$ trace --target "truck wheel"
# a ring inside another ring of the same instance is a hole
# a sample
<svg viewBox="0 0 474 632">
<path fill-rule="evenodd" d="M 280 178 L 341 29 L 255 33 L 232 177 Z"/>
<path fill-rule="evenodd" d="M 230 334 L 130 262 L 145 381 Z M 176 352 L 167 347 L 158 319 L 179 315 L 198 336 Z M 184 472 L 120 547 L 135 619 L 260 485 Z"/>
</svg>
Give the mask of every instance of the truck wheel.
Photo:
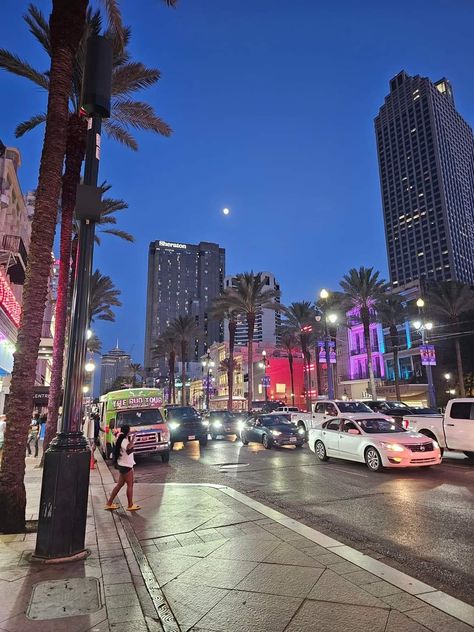
<svg viewBox="0 0 474 632">
<path fill-rule="evenodd" d="M 161 454 L 161 458 L 163 463 L 168 463 L 170 459 L 170 452 L 168 451 Z"/>
<path fill-rule="evenodd" d="M 474 452 L 470 451 L 463 452 L 470 461 L 474 461 Z"/>
<path fill-rule="evenodd" d="M 379 472 L 383 470 L 382 460 L 380 455 L 378 451 L 373 447 L 371 446 L 366 449 L 365 454 L 365 461 L 368 468 L 373 472 Z"/>
<path fill-rule="evenodd" d="M 420 433 L 438 443 L 439 445 L 439 443 L 435 435 L 431 432 L 427 430 L 421 430 Z M 444 450 L 444 448 L 440 447 L 440 452 L 441 456 L 443 456 Z"/>
<path fill-rule="evenodd" d="M 308 435 L 307 430 L 303 421 L 300 420 L 297 424 L 298 429 L 303 429 L 304 433 L 304 440 L 307 441 L 308 439 Z"/>
<path fill-rule="evenodd" d="M 318 440 L 315 444 L 315 452 L 317 456 L 320 461 L 327 461 L 329 457 L 327 455 L 325 447 L 322 441 Z"/>
</svg>

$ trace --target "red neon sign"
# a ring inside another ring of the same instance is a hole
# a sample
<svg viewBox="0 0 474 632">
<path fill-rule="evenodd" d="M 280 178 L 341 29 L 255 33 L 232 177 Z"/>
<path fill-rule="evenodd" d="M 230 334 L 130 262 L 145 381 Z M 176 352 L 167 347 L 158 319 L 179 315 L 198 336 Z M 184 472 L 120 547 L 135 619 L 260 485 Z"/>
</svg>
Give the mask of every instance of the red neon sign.
<svg viewBox="0 0 474 632">
<path fill-rule="evenodd" d="M 14 323 L 17 328 L 20 323 L 21 307 L 14 295 L 4 271 L 0 266 L 0 306 Z"/>
</svg>

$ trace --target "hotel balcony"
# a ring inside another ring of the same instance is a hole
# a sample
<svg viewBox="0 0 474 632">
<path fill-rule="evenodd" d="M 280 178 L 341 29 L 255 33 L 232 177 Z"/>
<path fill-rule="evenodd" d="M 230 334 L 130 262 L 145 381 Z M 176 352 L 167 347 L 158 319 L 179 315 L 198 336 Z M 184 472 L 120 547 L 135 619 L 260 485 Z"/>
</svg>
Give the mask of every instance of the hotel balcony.
<svg viewBox="0 0 474 632">
<path fill-rule="evenodd" d="M 27 251 L 22 238 L 17 235 L 4 235 L 0 242 L 0 264 L 5 266 L 6 270 L 11 282 L 16 285 L 23 285 L 25 280 L 25 273 L 28 257 Z"/>
</svg>

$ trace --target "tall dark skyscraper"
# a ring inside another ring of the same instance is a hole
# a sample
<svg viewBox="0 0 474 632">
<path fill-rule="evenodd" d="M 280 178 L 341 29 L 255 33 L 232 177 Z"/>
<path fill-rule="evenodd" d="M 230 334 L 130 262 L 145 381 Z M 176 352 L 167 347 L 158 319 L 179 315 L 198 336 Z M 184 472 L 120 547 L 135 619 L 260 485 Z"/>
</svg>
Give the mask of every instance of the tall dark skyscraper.
<svg viewBox="0 0 474 632">
<path fill-rule="evenodd" d="M 225 270 L 225 250 L 215 243 L 201 242 L 196 245 L 159 240 L 150 243 L 149 252 L 145 345 L 145 368 L 150 369 L 158 363 L 152 357 L 151 350 L 157 338 L 178 315 L 190 315 L 195 317 L 199 328 L 205 335 L 196 342 L 194 350 L 189 350 L 189 361 L 198 361 L 200 356 L 204 354 L 207 346 L 223 340 L 223 324 L 209 316 L 209 310 L 213 299 L 219 295 L 223 289 Z"/>
<path fill-rule="evenodd" d="M 444 78 L 434 83 L 427 78 L 418 75 L 413 77 L 402 71 L 390 81 L 390 92 L 375 119 L 375 125 L 388 256 L 391 284 L 395 288 L 415 280 L 455 280 L 474 285 L 474 141 L 472 129 L 455 109 L 453 93 L 450 83 Z"/>
</svg>

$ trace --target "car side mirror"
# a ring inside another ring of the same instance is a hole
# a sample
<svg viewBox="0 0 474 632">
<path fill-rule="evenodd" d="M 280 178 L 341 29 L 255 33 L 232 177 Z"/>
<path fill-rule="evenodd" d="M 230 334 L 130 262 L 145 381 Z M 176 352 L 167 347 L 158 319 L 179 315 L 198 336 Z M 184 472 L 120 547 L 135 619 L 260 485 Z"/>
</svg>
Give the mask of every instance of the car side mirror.
<svg viewBox="0 0 474 632">
<path fill-rule="evenodd" d="M 348 431 L 348 434 L 353 435 L 358 435 L 360 434 L 359 430 L 354 428 L 350 428 Z"/>
</svg>

